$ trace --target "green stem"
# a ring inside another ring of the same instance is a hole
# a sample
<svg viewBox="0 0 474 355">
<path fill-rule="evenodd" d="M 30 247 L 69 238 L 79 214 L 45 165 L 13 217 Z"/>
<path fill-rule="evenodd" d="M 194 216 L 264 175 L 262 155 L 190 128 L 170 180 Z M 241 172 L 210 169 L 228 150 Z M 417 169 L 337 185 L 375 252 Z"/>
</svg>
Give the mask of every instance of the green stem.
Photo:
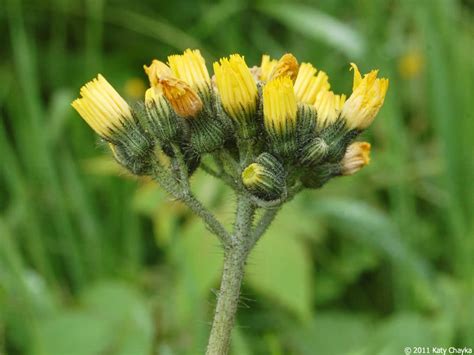
<svg viewBox="0 0 474 355">
<path fill-rule="evenodd" d="M 258 241 L 268 228 L 273 221 L 280 209 L 279 207 L 271 209 L 267 209 L 256 225 L 251 236 L 250 235 L 249 244 L 249 248 L 251 249 Z"/>
<path fill-rule="evenodd" d="M 181 185 L 162 167 L 155 161 L 153 161 L 154 167 L 154 178 L 160 185 L 167 192 L 172 196 L 180 200 L 198 216 L 203 220 L 209 230 L 218 237 L 222 244 L 225 245 L 230 239 L 229 233 L 225 229 L 223 226 L 215 217 L 194 195 L 189 188 L 188 184 Z M 182 165 L 181 168 L 185 168 Z"/>
<path fill-rule="evenodd" d="M 255 208 L 247 198 L 240 196 L 238 202 L 236 220 L 234 227 L 234 231 L 230 243 L 226 245 L 224 256 L 224 264 L 221 283 L 216 306 L 214 318 L 210 335 L 206 355 L 226 355 L 229 351 L 231 335 L 234 324 L 239 298 L 241 285 L 244 274 L 245 264 L 250 251 L 249 244 L 249 240 Z"/>
</svg>

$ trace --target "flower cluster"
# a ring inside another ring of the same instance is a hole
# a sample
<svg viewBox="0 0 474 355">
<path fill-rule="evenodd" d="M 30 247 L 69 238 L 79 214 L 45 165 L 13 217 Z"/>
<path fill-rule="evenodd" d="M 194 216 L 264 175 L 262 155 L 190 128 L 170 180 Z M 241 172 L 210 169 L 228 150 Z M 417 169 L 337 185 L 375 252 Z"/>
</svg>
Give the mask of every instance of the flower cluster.
<svg viewBox="0 0 474 355">
<path fill-rule="evenodd" d="M 327 74 L 308 63 L 299 63 L 292 54 L 285 54 L 278 60 L 263 55 L 260 66 L 249 67 L 242 56 L 234 54 L 213 63 L 214 77 L 210 75 L 200 51 L 187 49 L 183 54 L 169 56 L 166 63 L 156 60 L 144 68 L 150 83 L 143 102 L 130 106 L 101 75 L 81 88 L 81 97 L 73 102 L 73 106 L 90 126 L 109 144 L 117 161 L 135 174 L 153 174 L 152 167 L 160 151 L 172 159 L 177 154 L 182 155 L 190 174 L 200 165 L 201 157 L 208 155 L 218 158 L 219 170 L 229 174 L 238 188 L 242 188 L 259 200 L 268 201 L 283 199 L 291 187 L 297 184 L 311 188 L 318 188 L 335 176 L 353 174 L 369 163 L 370 143 L 354 142 L 355 138 L 371 124 L 383 104 L 388 87 L 388 79 L 379 78 L 376 69 L 362 76 L 356 64 L 350 64 L 354 74 L 352 93 L 348 97 L 332 92 Z M 234 160 L 236 164 L 227 164 L 223 156 Z M 235 166 L 233 172 L 227 166 Z"/>
</svg>

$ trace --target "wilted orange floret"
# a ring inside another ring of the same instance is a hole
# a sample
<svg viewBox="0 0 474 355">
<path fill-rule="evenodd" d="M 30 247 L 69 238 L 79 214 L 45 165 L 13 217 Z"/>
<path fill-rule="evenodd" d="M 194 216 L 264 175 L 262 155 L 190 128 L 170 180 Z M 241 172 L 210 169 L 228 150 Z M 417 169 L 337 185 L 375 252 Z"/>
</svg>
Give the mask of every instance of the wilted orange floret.
<svg viewBox="0 0 474 355">
<path fill-rule="evenodd" d="M 186 117 L 194 117 L 201 111 L 203 104 L 200 98 L 197 94 L 188 84 L 181 80 L 174 78 L 166 78 L 159 81 L 159 82 L 162 87 L 164 95 L 176 113 L 181 116 Z"/>
</svg>

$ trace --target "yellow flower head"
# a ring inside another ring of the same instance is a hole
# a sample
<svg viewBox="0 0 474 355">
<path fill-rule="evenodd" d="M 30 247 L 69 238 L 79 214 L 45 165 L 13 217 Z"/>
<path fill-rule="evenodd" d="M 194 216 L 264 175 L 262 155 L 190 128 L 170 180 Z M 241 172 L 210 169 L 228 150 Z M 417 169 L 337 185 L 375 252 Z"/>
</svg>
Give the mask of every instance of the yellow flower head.
<svg viewBox="0 0 474 355">
<path fill-rule="evenodd" d="M 210 77 L 203 58 L 199 50 L 192 50 L 188 49 L 184 51 L 183 55 L 172 55 L 168 57 L 169 66 L 174 76 L 184 81 L 196 90 L 200 90 L 207 91 L 210 83 Z"/>
<path fill-rule="evenodd" d="M 81 97 L 73 101 L 72 105 L 81 116 L 89 125 L 95 131 L 101 136 L 106 139 L 110 139 L 115 132 L 123 130 L 124 123 L 128 120 L 132 121 L 132 115 L 130 107 L 127 103 L 107 81 L 100 73 L 98 77 L 84 85 L 80 90 Z"/>
<path fill-rule="evenodd" d="M 195 91 L 185 82 L 176 78 L 171 77 L 169 78 L 164 78 L 160 79 L 159 83 L 163 91 L 164 95 L 176 113 L 181 116 L 186 118 L 191 117 L 196 117 L 201 110 L 203 105 L 202 101 Z"/>
<path fill-rule="evenodd" d="M 410 49 L 399 59 L 398 64 L 398 68 L 399 72 L 404 79 L 410 79 L 414 78 L 420 74 L 423 69 L 424 63 L 424 59 L 422 54 L 420 50 L 416 49 Z"/>
<path fill-rule="evenodd" d="M 265 168 L 261 165 L 257 163 L 252 163 L 243 170 L 242 175 L 241 174 L 243 184 L 247 187 L 252 187 L 257 185 L 263 182 L 262 176 L 263 176 Z"/>
<path fill-rule="evenodd" d="M 327 91 L 330 89 L 330 85 L 328 81 L 328 77 L 326 73 L 322 71 L 319 71 L 310 64 L 308 63 L 302 63 L 299 69 L 294 86 L 295 86 L 295 92 L 298 102 L 309 104 L 311 105 L 315 103 L 316 98 L 319 92 L 323 91 Z"/>
<path fill-rule="evenodd" d="M 143 67 L 145 71 L 145 72 L 148 76 L 150 83 L 151 86 L 158 86 L 161 78 L 168 78 L 173 76 L 173 74 L 170 68 L 164 63 L 158 60 L 154 59 L 150 65 L 151 66 L 148 66 L 144 65 Z"/>
<path fill-rule="evenodd" d="M 278 134 L 285 133 L 296 126 L 297 106 L 292 80 L 286 76 L 272 80 L 266 84 L 263 90 L 263 99 L 264 123 L 267 130 Z"/>
<path fill-rule="evenodd" d="M 346 99 L 346 95 L 336 95 L 331 91 L 322 91 L 317 94 L 314 106 L 317 112 L 317 123 L 320 128 L 325 127 L 335 122 L 339 116 L 343 106 Z"/>
<path fill-rule="evenodd" d="M 362 78 L 362 77 L 356 65 L 352 63 L 351 65 L 354 73 L 353 93 L 345 103 L 342 111 L 342 115 L 345 119 L 349 128 L 354 129 L 365 129 L 372 123 L 379 110 L 383 104 L 389 84 L 389 80 L 384 78 L 377 78 L 378 70 L 373 70 Z"/>
<path fill-rule="evenodd" d="M 270 76 L 267 80 L 272 80 L 281 77 L 286 76 L 290 78 L 294 82 L 297 76 L 299 67 L 297 59 L 290 53 L 285 53 L 280 59 L 274 67 Z"/>
<path fill-rule="evenodd" d="M 219 62 L 215 62 L 213 66 L 215 74 L 217 88 L 221 99 L 222 105 L 228 115 L 234 119 L 241 121 L 245 121 L 253 116 L 256 110 L 257 100 L 258 93 L 256 83 L 248 67 L 245 62 L 244 58 L 237 54 L 233 54 L 229 58 L 222 58 Z"/>
<path fill-rule="evenodd" d="M 271 59 L 269 55 L 263 55 L 262 58 L 260 68 L 260 76 L 259 80 L 264 82 L 268 81 L 274 69 L 278 62 L 276 59 Z"/>
<path fill-rule="evenodd" d="M 352 175 L 359 171 L 365 166 L 369 164 L 370 160 L 370 151 L 371 147 L 370 143 L 366 142 L 354 142 L 348 147 L 344 156 L 341 162 L 341 171 L 342 175 Z"/>
<path fill-rule="evenodd" d="M 123 90 L 125 97 L 136 100 L 138 100 L 142 98 L 146 90 L 147 85 L 146 87 L 145 81 L 141 78 L 135 77 L 127 80 L 124 85 Z"/>
</svg>

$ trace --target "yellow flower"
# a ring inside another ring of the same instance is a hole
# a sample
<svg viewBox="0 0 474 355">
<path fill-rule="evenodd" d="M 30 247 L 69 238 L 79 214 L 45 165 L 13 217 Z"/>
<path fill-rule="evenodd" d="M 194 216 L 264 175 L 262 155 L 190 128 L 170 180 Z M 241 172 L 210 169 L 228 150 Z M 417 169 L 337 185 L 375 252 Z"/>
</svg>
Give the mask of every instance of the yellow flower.
<svg viewBox="0 0 474 355">
<path fill-rule="evenodd" d="M 269 80 L 270 76 L 278 62 L 276 59 L 270 59 L 270 55 L 263 55 L 262 58 L 260 68 L 260 81 L 261 81 L 265 82 Z"/>
<path fill-rule="evenodd" d="M 124 122 L 133 120 L 130 107 L 127 103 L 107 81 L 100 73 L 98 77 L 84 85 L 80 90 L 81 97 L 72 102 L 72 105 L 81 116 L 89 125 L 96 132 L 105 139 L 109 139 L 118 131 L 123 131 Z"/>
<path fill-rule="evenodd" d="M 176 78 L 171 77 L 169 78 L 164 78 L 160 79 L 159 83 L 163 91 L 164 95 L 176 113 L 181 116 L 186 118 L 191 117 L 196 117 L 201 110 L 203 105 L 202 101 L 195 91 L 185 82 Z"/>
<path fill-rule="evenodd" d="M 274 67 L 271 74 L 267 80 L 272 80 L 281 77 L 286 76 L 290 78 L 294 82 L 297 76 L 298 72 L 298 68 L 299 68 L 297 59 L 290 53 L 285 53 L 280 59 Z"/>
<path fill-rule="evenodd" d="M 422 53 L 417 49 L 411 49 L 401 57 L 398 62 L 398 69 L 401 75 L 405 79 L 410 79 L 418 76 L 423 69 L 424 63 L 424 59 Z"/>
<path fill-rule="evenodd" d="M 353 93 L 345 103 L 342 111 L 342 115 L 346 121 L 349 128 L 354 129 L 365 129 L 372 123 L 379 110 L 383 104 L 389 84 L 389 80 L 384 78 L 377 78 L 378 70 L 373 70 L 362 78 L 362 77 L 356 65 L 352 63 L 351 65 L 354 71 L 354 76 Z"/>
<path fill-rule="evenodd" d="M 256 83 L 248 67 L 245 62 L 244 58 L 237 54 L 233 54 L 229 59 L 223 57 L 219 62 L 215 62 L 213 66 L 215 74 L 217 88 L 221 99 L 222 105 L 228 115 L 234 119 L 241 121 L 247 120 L 255 114 L 258 94 Z"/>
<path fill-rule="evenodd" d="M 263 90 L 263 99 L 264 123 L 267 131 L 276 133 L 277 134 L 284 134 L 296 125 L 297 107 L 296 98 L 294 92 L 293 84 L 290 78 L 286 76 L 278 78 L 267 83 Z"/>
<path fill-rule="evenodd" d="M 330 91 L 322 91 L 317 94 L 314 106 L 317 112 L 317 123 L 320 128 L 323 128 L 335 122 L 339 116 L 343 106 L 346 99 L 346 95 L 337 95 Z"/>
<path fill-rule="evenodd" d="M 141 78 L 134 77 L 136 78 L 131 78 L 126 81 L 123 88 L 126 97 L 133 99 L 138 100 L 142 98 L 146 90 L 146 86 L 144 80 Z"/>
<path fill-rule="evenodd" d="M 352 175 L 359 171 L 365 166 L 369 164 L 370 160 L 370 151 L 371 147 L 370 143 L 366 142 L 354 142 L 348 147 L 344 156 L 341 162 L 341 171 L 342 175 Z"/>
<path fill-rule="evenodd" d="M 330 89 L 330 85 L 328 81 L 328 77 L 326 73 L 322 71 L 319 71 L 310 64 L 308 63 L 302 63 L 299 69 L 294 86 L 295 86 L 295 92 L 298 102 L 309 104 L 311 105 L 315 103 L 316 98 L 319 92 L 326 91 Z"/>
<path fill-rule="evenodd" d="M 164 63 L 158 60 L 154 59 L 148 68 L 145 64 L 143 67 L 145 71 L 145 72 L 148 76 L 150 83 L 151 86 L 158 86 L 161 78 L 168 78 L 173 76 L 171 69 Z"/>
<path fill-rule="evenodd" d="M 184 51 L 183 55 L 172 55 L 168 57 L 169 66 L 175 77 L 176 77 L 184 81 L 192 87 L 197 90 L 207 91 L 209 89 L 210 77 L 203 58 L 199 50 L 192 50 L 188 49 Z"/>
</svg>

